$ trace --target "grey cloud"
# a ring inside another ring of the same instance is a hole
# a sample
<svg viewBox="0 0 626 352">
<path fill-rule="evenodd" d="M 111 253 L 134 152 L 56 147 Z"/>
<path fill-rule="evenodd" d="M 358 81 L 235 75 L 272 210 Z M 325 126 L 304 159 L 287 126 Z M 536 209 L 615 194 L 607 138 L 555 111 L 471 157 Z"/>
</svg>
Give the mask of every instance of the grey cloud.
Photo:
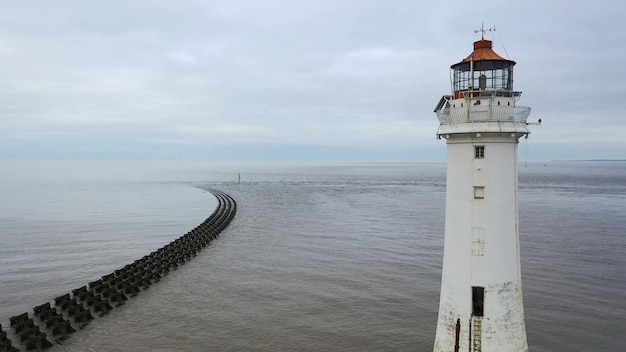
<svg viewBox="0 0 626 352">
<path fill-rule="evenodd" d="M 621 4 L 610 0 L 581 10 L 564 1 L 511 3 L 452 1 L 428 4 L 411 1 L 189 1 L 113 1 L 107 2 L 59 1 L 12 2 L 0 14 L 0 113 L 1 159 L 31 147 L 30 153 L 60 145 L 59 157 L 75 152 L 87 158 L 91 147 L 97 155 L 106 155 L 107 146 L 115 144 L 110 155 L 119 156 L 124 149 L 134 156 L 147 150 L 167 158 L 166 148 L 174 146 L 179 154 L 204 155 L 197 150 L 228 145 L 250 155 L 272 158 L 282 147 L 281 158 L 290 150 L 306 148 L 308 157 L 319 149 L 318 159 L 357 154 L 405 158 L 415 150 L 434 152 L 431 156 L 416 152 L 416 158 L 442 158 L 446 147 L 434 138 L 438 123 L 432 109 L 441 95 L 450 93 L 449 66 L 467 56 L 479 36 L 471 32 L 484 21 L 487 26 L 496 25 L 498 31 L 487 34 L 497 52 L 516 61 L 515 87 L 525 92 L 519 104 L 533 107 L 532 119 L 541 117 L 546 125 L 531 135 L 537 145 L 552 145 L 537 151 L 535 158 L 576 158 L 572 146 L 584 140 L 591 152 L 606 153 L 604 142 L 625 151 L 621 113 L 624 109 L 621 64 L 626 58 L 624 23 L 614 10 Z"/>
</svg>

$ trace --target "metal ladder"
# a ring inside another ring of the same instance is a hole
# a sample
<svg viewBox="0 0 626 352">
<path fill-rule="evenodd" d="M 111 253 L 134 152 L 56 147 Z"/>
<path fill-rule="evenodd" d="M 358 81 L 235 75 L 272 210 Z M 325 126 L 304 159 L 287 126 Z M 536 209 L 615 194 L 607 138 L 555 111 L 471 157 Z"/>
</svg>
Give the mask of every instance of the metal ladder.
<svg viewBox="0 0 626 352">
<path fill-rule="evenodd" d="M 478 316 L 472 316 L 473 323 L 472 326 L 472 352 L 481 352 L 481 344 L 482 322 L 482 317 Z"/>
</svg>

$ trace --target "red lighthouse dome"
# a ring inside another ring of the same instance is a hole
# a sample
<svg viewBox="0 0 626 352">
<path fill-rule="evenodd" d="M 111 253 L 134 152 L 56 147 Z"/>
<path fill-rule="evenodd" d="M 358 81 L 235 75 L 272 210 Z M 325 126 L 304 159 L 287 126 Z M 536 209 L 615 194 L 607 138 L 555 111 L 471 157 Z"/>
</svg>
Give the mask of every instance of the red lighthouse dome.
<svg viewBox="0 0 626 352">
<path fill-rule="evenodd" d="M 468 93 L 472 96 L 478 96 L 481 92 L 487 92 L 500 91 L 503 96 L 505 91 L 512 91 L 513 87 L 513 71 L 514 61 L 503 58 L 492 50 L 492 41 L 482 39 L 474 42 L 474 50 L 471 54 L 461 61 L 451 66 L 453 73 L 453 83 L 454 99 L 460 98 Z"/>
</svg>

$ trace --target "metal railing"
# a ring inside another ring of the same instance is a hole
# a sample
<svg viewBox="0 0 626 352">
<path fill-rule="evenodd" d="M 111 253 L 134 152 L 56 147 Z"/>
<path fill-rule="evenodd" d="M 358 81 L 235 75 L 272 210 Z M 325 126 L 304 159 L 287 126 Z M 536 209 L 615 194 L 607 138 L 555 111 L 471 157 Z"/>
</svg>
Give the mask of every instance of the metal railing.
<svg viewBox="0 0 626 352">
<path fill-rule="evenodd" d="M 531 108 L 523 106 L 498 106 L 474 105 L 474 106 L 454 108 L 447 108 L 441 109 L 436 112 L 438 118 L 441 124 L 483 122 L 506 122 L 525 123 L 530 114 Z"/>
</svg>

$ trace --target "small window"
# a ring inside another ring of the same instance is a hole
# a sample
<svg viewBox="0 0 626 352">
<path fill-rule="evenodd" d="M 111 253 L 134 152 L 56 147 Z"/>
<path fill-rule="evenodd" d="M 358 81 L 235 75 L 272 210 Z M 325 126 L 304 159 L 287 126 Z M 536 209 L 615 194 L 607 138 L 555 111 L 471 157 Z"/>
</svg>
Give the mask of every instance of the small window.
<svg viewBox="0 0 626 352">
<path fill-rule="evenodd" d="M 483 186 L 475 186 L 474 189 L 474 199 L 484 199 L 484 191 L 485 187 Z"/>
<path fill-rule="evenodd" d="M 483 159 L 484 157 L 485 147 L 483 146 L 475 146 L 475 158 L 478 159 Z"/>
<path fill-rule="evenodd" d="M 484 314 L 484 287 L 473 286 L 472 289 L 472 315 L 475 316 L 481 316 L 481 318 Z"/>
</svg>

